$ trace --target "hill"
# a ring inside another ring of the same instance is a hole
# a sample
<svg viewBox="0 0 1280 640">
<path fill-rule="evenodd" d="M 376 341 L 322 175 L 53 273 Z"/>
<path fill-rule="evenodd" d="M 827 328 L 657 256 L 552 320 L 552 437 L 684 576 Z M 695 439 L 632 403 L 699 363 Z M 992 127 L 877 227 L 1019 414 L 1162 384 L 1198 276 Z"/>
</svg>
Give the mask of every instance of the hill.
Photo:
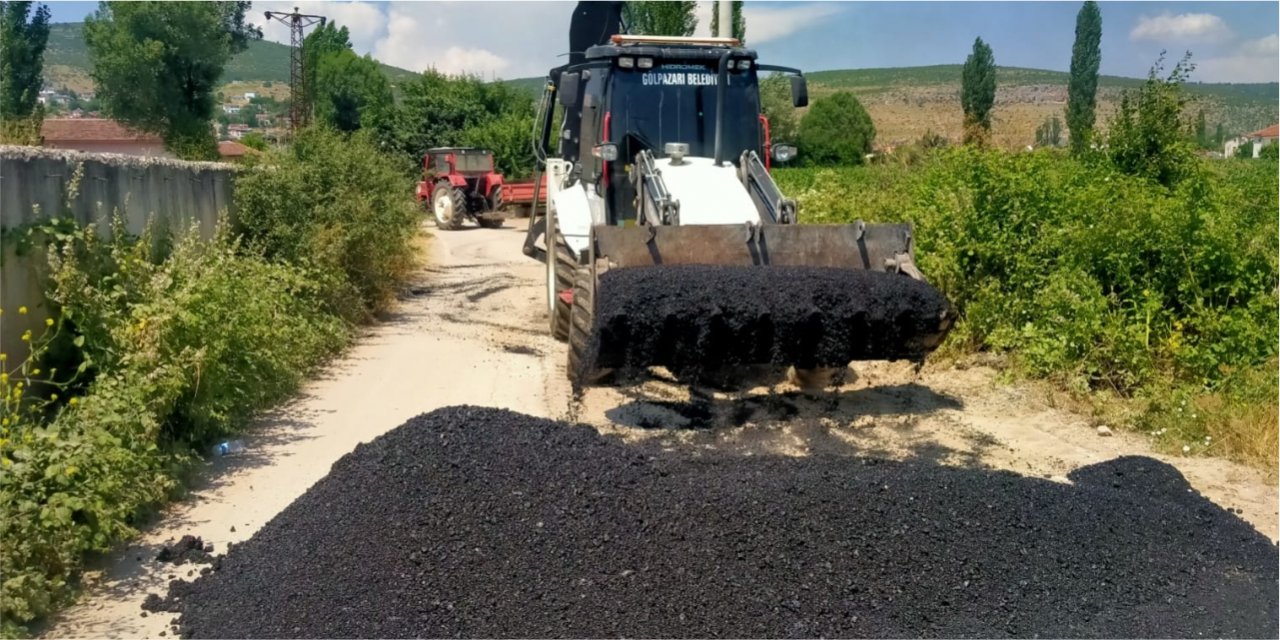
<svg viewBox="0 0 1280 640">
<path fill-rule="evenodd" d="M 83 36 L 82 23 L 60 23 L 51 25 L 48 45 L 45 55 L 46 83 L 53 87 L 64 87 L 80 92 L 92 91 L 92 81 L 89 75 L 91 64 Z M 264 40 L 251 42 L 247 50 L 233 57 L 225 69 L 223 81 L 227 83 L 237 83 L 251 86 L 266 83 L 287 83 L 289 79 L 289 46 Z M 395 80 L 418 75 L 411 71 L 379 63 L 383 71 L 390 79 Z"/>
</svg>

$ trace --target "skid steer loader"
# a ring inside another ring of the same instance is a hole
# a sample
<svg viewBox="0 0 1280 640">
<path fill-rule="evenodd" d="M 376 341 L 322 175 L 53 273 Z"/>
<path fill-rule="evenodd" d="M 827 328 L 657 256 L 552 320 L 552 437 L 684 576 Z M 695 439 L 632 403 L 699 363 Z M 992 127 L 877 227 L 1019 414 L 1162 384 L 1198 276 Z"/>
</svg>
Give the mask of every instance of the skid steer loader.
<svg viewBox="0 0 1280 640">
<path fill-rule="evenodd" d="M 578 48 L 568 64 L 550 71 L 533 140 L 548 193 L 546 211 L 533 208 L 523 252 L 545 263 L 549 324 L 554 337 L 569 342 L 568 375 L 575 385 L 594 384 L 613 369 L 658 366 L 697 372 L 719 367 L 792 366 L 809 369 L 847 366 L 852 360 L 905 359 L 920 361 L 937 347 L 951 326 L 953 313 L 943 297 L 925 283 L 913 260 L 912 230 L 907 224 L 798 224 L 797 203 L 783 195 L 770 175 L 771 163 L 795 157 L 795 147 L 773 143 L 759 104 L 758 73 L 789 74 L 793 104 L 807 106 L 807 86 L 799 70 L 758 63 L 756 53 L 731 38 L 682 38 L 622 34 L 593 25 L 584 30 L 605 43 Z M 911 281 L 935 302 L 904 311 L 894 292 L 899 278 Z M 850 296 L 875 306 L 897 306 L 891 314 L 867 307 L 827 319 L 827 306 L 842 307 Z M 797 302 L 771 294 L 828 280 L 834 284 Z M 770 300 L 805 309 L 769 309 Z M 839 279 L 851 271 L 863 272 L 856 281 Z M 863 295 L 866 287 L 877 288 L 881 297 Z M 721 316 L 710 320 L 687 317 L 703 313 Z M 786 317 L 801 318 L 784 328 Z"/>
</svg>

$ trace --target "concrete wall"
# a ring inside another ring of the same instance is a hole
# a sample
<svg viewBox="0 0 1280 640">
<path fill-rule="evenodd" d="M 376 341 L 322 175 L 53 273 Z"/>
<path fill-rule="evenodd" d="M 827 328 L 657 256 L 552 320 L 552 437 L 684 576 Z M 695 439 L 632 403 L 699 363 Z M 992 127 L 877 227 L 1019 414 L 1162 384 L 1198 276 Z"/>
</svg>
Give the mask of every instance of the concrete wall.
<svg viewBox="0 0 1280 640">
<path fill-rule="evenodd" d="M 37 242 L 30 251 L 21 250 L 22 237 L 32 225 L 52 217 L 71 217 L 82 225 L 97 223 L 105 231 L 115 210 L 120 212 L 130 233 L 140 233 L 153 216 L 176 232 L 196 225 L 204 237 L 211 236 L 220 218 L 231 213 L 235 167 L 226 164 L 185 162 L 162 158 L 88 153 L 32 147 L 0 146 L 0 310 L 0 351 L 9 354 L 10 366 L 25 357 L 27 350 L 19 338 L 27 328 L 40 335 L 47 312 L 44 291 L 48 262 L 43 243 Z M 78 167 L 81 171 L 74 197 L 67 200 Z M 25 316 L 16 313 L 23 305 L 30 311 Z"/>
<path fill-rule="evenodd" d="M 172 159 L 177 157 L 165 149 L 162 142 L 134 141 L 105 142 L 87 141 L 58 141 L 50 142 L 46 141 L 44 147 L 50 149 L 72 150 L 87 153 L 136 155 L 145 156 L 155 156 Z"/>
</svg>

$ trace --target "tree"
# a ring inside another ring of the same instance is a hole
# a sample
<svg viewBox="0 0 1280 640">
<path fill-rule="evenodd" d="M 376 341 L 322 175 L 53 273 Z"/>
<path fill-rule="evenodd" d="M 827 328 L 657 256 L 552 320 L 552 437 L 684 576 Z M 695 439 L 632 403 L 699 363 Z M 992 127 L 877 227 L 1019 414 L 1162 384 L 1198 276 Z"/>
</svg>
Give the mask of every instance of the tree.
<svg viewBox="0 0 1280 640">
<path fill-rule="evenodd" d="M 183 158 L 217 159 L 217 149 L 210 123 L 213 116 L 215 90 L 226 64 L 233 55 L 246 49 L 250 41 L 261 37 L 261 31 L 244 21 L 251 2 L 242 1 L 226 2 L 105 2 L 85 21 L 84 35 L 92 66 L 91 74 L 97 87 L 97 96 L 108 115 L 132 127 L 161 135 L 167 148 Z"/>
<path fill-rule="evenodd" d="M 530 137 L 534 122 L 533 113 L 508 112 L 465 130 L 460 137 L 461 144 L 490 150 L 494 155 L 495 169 L 504 175 L 505 179 L 514 181 L 529 177 L 533 172 L 534 158 L 529 149 Z"/>
<path fill-rule="evenodd" d="M 329 54 L 350 50 L 352 46 L 347 27 L 338 27 L 336 23 L 329 22 L 315 29 L 304 38 L 303 47 L 304 81 L 307 92 L 306 99 L 308 108 L 312 109 L 316 108 L 317 92 L 317 77 L 321 59 Z"/>
<path fill-rule="evenodd" d="M 416 78 L 400 84 L 402 101 L 395 113 L 395 124 L 386 136 L 397 149 L 416 163 L 421 163 L 425 150 L 434 147 L 465 145 L 467 132 L 509 114 L 533 119 L 533 101 L 528 95 L 503 83 L 485 83 L 475 76 L 451 77 L 429 70 Z M 518 153 L 522 156 L 529 156 L 528 143 L 532 124 L 522 133 L 524 140 Z M 504 159 L 498 158 L 500 167 Z"/>
<path fill-rule="evenodd" d="M 698 21 L 695 15 L 696 1 L 631 0 L 624 5 L 623 16 L 629 32 L 635 34 L 675 36 L 692 36 Z"/>
<path fill-rule="evenodd" d="M 866 155 L 871 152 L 875 135 L 874 125 L 868 113 L 853 94 L 848 92 L 839 92 L 815 102 L 799 124 L 799 135 L 800 157 L 806 164 L 829 165 L 854 165 L 863 163 Z"/>
<path fill-rule="evenodd" d="M 994 104 L 996 87 L 995 66 L 994 57 L 991 49 L 980 37 L 975 40 L 972 51 L 963 66 L 961 99 L 965 120 L 965 130 L 966 142 L 984 143 L 989 134 L 991 126 L 991 111 Z"/>
<path fill-rule="evenodd" d="M 1198 113 L 1195 125 L 1195 137 L 1197 145 L 1200 149 L 1207 149 L 1212 147 L 1211 142 L 1208 136 L 1205 112 L 1202 108 Z"/>
<path fill-rule="evenodd" d="M 49 8 L 43 4 L 31 15 L 31 2 L 0 2 L 0 141 L 27 144 L 38 143 L 43 111 L 38 108 L 38 96 L 43 84 L 43 57 L 49 33 Z"/>
<path fill-rule="evenodd" d="M 1037 128 L 1035 142 L 1035 146 L 1039 147 L 1046 146 L 1058 146 L 1061 142 L 1061 136 L 1062 124 L 1060 119 L 1056 115 L 1047 119 Z"/>
<path fill-rule="evenodd" d="M 1225 127 L 1223 123 L 1220 122 L 1216 125 L 1214 137 L 1215 148 L 1219 148 L 1222 147 L 1226 139 Z"/>
<path fill-rule="evenodd" d="M 1089 147 L 1096 119 L 1096 94 L 1101 56 L 1100 45 L 1102 30 L 1100 10 L 1094 0 L 1087 0 L 1077 14 L 1075 38 L 1073 46 L 1068 88 L 1067 123 L 1070 135 L 1070 142 L 1073 153 L 1080 153 Z"/>
<path fill-rule="evenodd" d="M 1189 52 L 1176 64 L 1167 77 L 1162 77 L 1164 52 L 1151 69 L 1147 81 L 1135 92 L 1125 91 L 1111 124 L 1107 140 L 1107 152 L 1113 164 L 1121 171 L 1150 179 L 1171 188 L 1184 177 L 1196 159 L 1190 129 L 1182 120 L 1186 99 L 1182 85 L 1194 69 Z"/>
<path fill-rule="evenodd" d="M 360 57 L 348 48 L 337 52 L 328 53 L 319 59 L 316 70 L 316 82 L 313 93 L 317 120 L 345 132 L 353 132 L 365 126 L 387 123 L 394 103 L 389 82 L 375 61 L 370 56 Z"/>
<path fill-rule="evenodd" d="M 1278 148 L 1277 144 L 1273 142 L 1261 148 L 1258 158 L 1263 159 L 1275 160 L 1280 159 L 1280 148 Z"/>
<path fill-rule="evenodd" d="M 761 80 L 759 88 L 762 112 L 769 121 L 771 138 L 774 142 L 787 143 L 796 143 L 798 139 L 798 128 L 799 120 L 792 99 L 789 79 L 781 74 L 774 74 Z"/>
<path fill-rule="evenodd" d="M 239 139 L 240 143 L 250 148 L 260 151 L 266 151 L 268 147 L 268 143 L 262 133 L 257 131 L 253 131 L 245 134 Z"/>
<path fill-rule="evenodd" d="M 262 112 L 259 106 L 252 104 L 248 104 L 241 108 L 238 114 L 240 122 L 252 127 L 257 125 L 257 115 Z"/>
<path fill-rule="evenodd" d="M 732 0 L 731 13 L 732 11 L 732 31 L 731 36 L 745 44 L 745 37 L 746 29 L 745 18 L 743 15 L 743 0 Z M 713 34 L 719 34 L 719 4 L 720 0 L 714 0 L 712 4 L 712 18 L 711 29 Z"/>
</svg>

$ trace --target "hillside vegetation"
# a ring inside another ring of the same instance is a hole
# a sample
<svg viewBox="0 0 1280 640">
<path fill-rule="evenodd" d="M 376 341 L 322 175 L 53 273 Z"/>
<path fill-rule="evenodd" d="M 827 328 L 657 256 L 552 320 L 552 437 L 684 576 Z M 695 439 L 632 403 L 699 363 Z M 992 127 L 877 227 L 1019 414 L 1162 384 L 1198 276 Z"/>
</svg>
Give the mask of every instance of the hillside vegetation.
<svg viewBox="0 0 1280 640">
<path fill-rule="evenodd" d="M 82 23 L 62 23 L 51 25 L 45 60 L 46 83 L 53 87 L 64 87 L 79 92 L 92 92 L 93 86 L 89 74 L 91 64 L 82 31 Z M 223 81 L 256 83 L 271 82 L 287 83 L 289 79 L 289 46 L 262 40 L 250 43 L 247 50 L 233 57 L 226 68 Z M 417 76 L 415 72 L 379 63 L 380 68 L 393 81 Z"/>
<path fill-rule="evenodd" d="M 896 147 L 919 140 L 926 133 L 935 133 L 956 142 L 961 139 L 963 118 L 959 100 L 961 64 L 914 67 L 834 70 L 807 72 L 812 100 L 841 91 L 851 91 L 869 112 L 876 127 L 876 147 Z M 1064 117 L 1069 73 L 1017 67 L 997 67 L 997 102 L 993 114 L 992 139 L 999 148 L 1021 148 L 1034 143 L 1036 128 L 1053 116 Z M 1255 131 L 1280 121 L 1280 83 L 1233 84 L 1229 83 L 1189 83 L 1184 86 L 1193 103 L 1192 111 L 1203 108 L 1211 131 L 1221 121 L 1228 136 Z M 1122 90 L 1139 88 L 1145 79 L 1103 75 L 1099 79 L 1099 123 L 1104 129 L 1119 103 Z M 506 80 L 510 86 L 538 94 L 543 86 L 543 77 Z"/>
</svg>

